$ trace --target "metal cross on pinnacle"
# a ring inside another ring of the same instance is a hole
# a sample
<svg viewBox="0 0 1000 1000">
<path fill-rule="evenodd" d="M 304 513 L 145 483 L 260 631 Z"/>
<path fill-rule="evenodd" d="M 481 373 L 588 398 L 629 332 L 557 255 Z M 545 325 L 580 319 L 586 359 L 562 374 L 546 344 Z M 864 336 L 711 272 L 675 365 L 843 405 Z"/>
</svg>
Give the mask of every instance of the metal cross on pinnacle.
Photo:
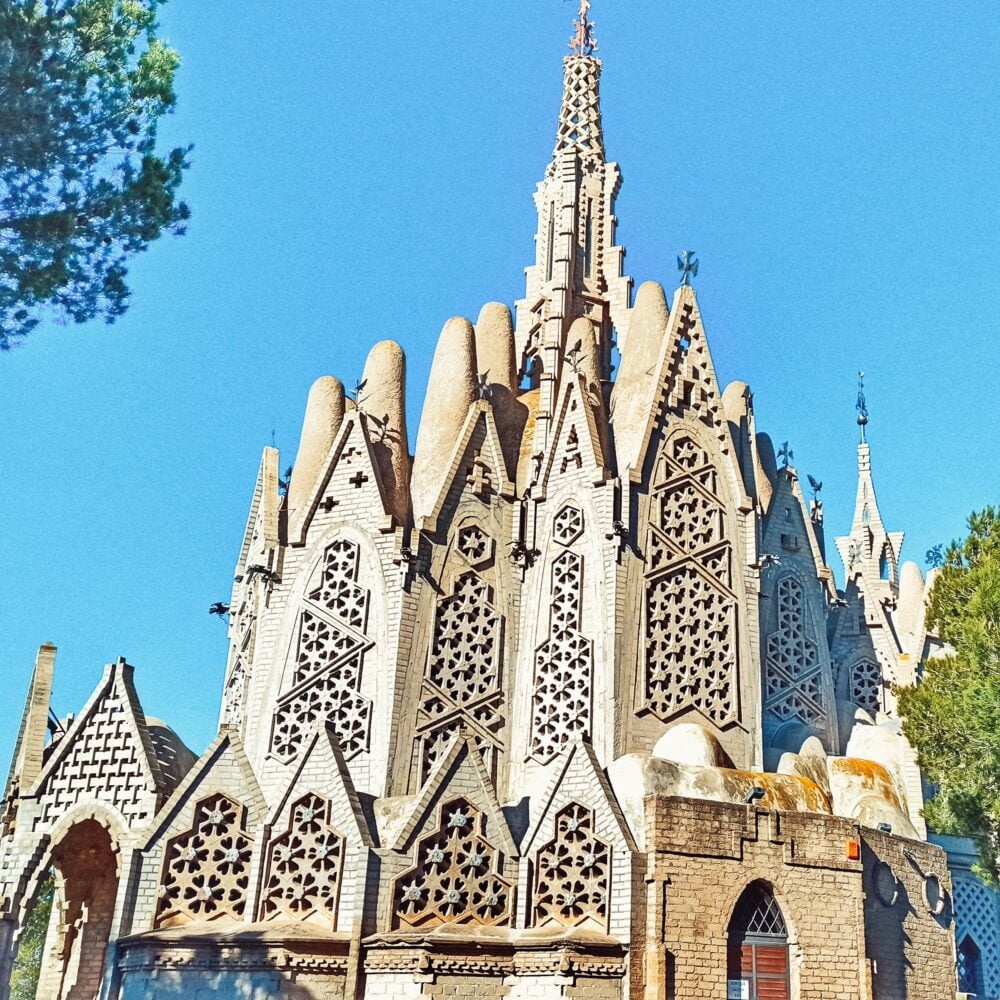
<svg viewBox="0 0 1000 1000">
<path fill-rule="evenodd" d="M 784 441 L 778 453 L 778 458 L 782 460 L 782 468 L 787 468 L 792 460 L 794 459 L 794 453 L 789 446 L 789 441 Z"/>
<path fill-rule="evenodd" d="M 569 46 L 574 56 L 592 56 L 598 47 L 594 33 L 595 24 L 589 20 L 588 13 L 591 6 L 590 0 L 580 0 L 578 17 L 574 24 L 575 31 L 569 42 Z"/>
<path fill-rule="evenodd" d="M 677 258 L 677 269 L 682 273 L 681 286 L 690 286 L 692 277 L 697 277 L 699 262 L 694 256 L 696 252 L 692 250 L 685 250 Z"/>
</svg>

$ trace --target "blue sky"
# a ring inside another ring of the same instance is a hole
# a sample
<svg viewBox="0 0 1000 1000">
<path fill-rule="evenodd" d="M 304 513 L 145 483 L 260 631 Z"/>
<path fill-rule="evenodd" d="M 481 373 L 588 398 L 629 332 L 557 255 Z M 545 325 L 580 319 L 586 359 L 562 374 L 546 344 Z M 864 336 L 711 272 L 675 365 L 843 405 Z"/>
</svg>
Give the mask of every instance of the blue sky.
<svg viewBox="0 0 1000 1000">
<path fill-rule="evenodd" d="M 446 318 L 520 296 L 535 225 L 531 195 L 551 152 L 561 85 L 561 62 L 576 5 L 556 0 L 266 3 L 173 1 L 163 9 L 163 33 L 182 52 L 178 109 L 163 136 L 196 145 L 184 192 L 194 211 L 188 236 L 160 241 L 132 267 L 133 307 L 115 326 L 42 327 L 0 363 L 0 414 L 6 466 L 0 481 L 0 664 L 8 693 L 0 723 L 0 758 L 8 761 L 36 648 L 47 640 L 59 646 L 54 704 L 60 714 L 80 709 L 107 661 L 128 657 L 147 714 L 167 719 L 199 753 L 213 736 L 226 654 L 225 625 L 206 611 L 212 601 L 227 600 L 261 448 L 276 440 L 285 466 L 293 459 L 308 386 L 323 373 L 355 381 L 371 343 L 399 339 L 408 355 L 410 432 L 414 436 L 435 339 Z M 855 483 L 855 371 L 867 371 L 873 465 L 886 526 L 908 532 L 904 556 L 921 562 L 928 546 L 962 534 L 967 512 L 998 500 L 996 338 L 1000 309 L 1000 135 L 997 131 L 999 22 L 990 4 L 859 2 L 677 3 L 593 0 L 600 48 L 606 146 L 625 174 L 617 209 L 628 274 L 674 287 L 676 251 L 693 247 L 702 263 L 696 286 L 721 383 L 740 377 L 752 384 L 759 426 L 794 448 L 796 468 L 824 481 L 828 537 L 848 530 Z"/>
</svg>

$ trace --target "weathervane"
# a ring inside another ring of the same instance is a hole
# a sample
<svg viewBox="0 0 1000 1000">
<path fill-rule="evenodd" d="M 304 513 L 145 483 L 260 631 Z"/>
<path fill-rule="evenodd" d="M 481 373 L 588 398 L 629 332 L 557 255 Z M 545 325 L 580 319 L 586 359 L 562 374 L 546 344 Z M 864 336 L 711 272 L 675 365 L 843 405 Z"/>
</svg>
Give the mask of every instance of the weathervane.
<svg viewBox="0 0 1000 1000">
<path fill-rule="evenodd" d="M 866 443 L 866 433 L 865 429 L 868 422 L 869 418 L 864 391 L 864 371 L 858 371 L 858 393 L 856 407 L 858 413 L 857 422 L 861 429 L 861 444 Z"/>
<path fill-rule="evenodd" d="M 574 24 L 575 31 L 569 42 L 569 46 L 574 56 L 592 56 L 598 47 L 594 32 L 595 24 L 589 20 L 588 13 L 591 6 L 590 0 L 580 0 L 578 17 Z"/>
<path fill-rule="evenodd" d="M 697 277 L 699 262 L 694 256 L 696 252 L 692 250 L 684 250 L 681 255 L 677 257 L 677 269 L 682 273 L 681 286 L 690 286 L 692 277 Z"/>
</svg>

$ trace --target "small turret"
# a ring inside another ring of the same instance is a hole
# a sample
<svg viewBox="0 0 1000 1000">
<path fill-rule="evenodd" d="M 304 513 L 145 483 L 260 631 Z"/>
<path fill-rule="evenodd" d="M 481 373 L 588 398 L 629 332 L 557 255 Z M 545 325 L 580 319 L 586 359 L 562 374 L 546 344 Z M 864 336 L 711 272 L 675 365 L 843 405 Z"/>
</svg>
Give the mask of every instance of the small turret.
<svg viewBox="0 0 1000 1000">
<path fill-rule="evenodd" d="M 639 451 L 645 439 L 645 430 L 653 407 L 664 334 L 669 321 L 669 313 L 663 288 L 657 283 L 651 281 L 643 284 L 638 291 L 631 318 L 628 350 L 623 353 L 619 375 L 611 395 L 611 418 L 614 429 L 619 471 L 635 468 L 640 458 Z"/>
<path fill-rule="evenodd" d="M 478 370 L 476 355 L 475 332 L 471 323 L 463 317 L 453 317 L 446 322 L 439 338 L 430 372 L 424 406 L 416 440 L 411 489 L 414 523 L 419 526 L 422 518 L 429 514 L 437 501 L 444 480 L 450 473 L 452 453 L 459 438 L 470 407 L 475 400 Z"/>
<path fill-rule="evenodd" d="M 331 376 L 324 376 L 314 383 L 309 392 L 299 445 L 288 490 L 289 539 L 294 543 L 300 541 L 301 528 L 309 511 L 318 479 L 324 474 L 328 455 L 343 421 L 345 410 L 344 387 L 340 380 Z"/>
<path fill-rule="evenodd" d="M 386 507 L 398 523 L 405 524 L 408 516 L 410 493 L 410 463 L 405 412 L 405 387 L 406 365 L 404 353 L 399 344 L 386 340 L 376 344 L 369 353 L 362 378 L 363 392 L 359 405 L 367 416 L 367 427 L 385 496 Z"/>
<path fill-rule="evenodd" d="M 34 783 L 41 771 L 48 725 L 49 712 L 55 660 L 57 650 L 54 645 L 47 643 L 39 648 L 23 712 L 5 792 L 5 800 L 9 800 L 18 794 L 26 792 Z"/>
</svg>

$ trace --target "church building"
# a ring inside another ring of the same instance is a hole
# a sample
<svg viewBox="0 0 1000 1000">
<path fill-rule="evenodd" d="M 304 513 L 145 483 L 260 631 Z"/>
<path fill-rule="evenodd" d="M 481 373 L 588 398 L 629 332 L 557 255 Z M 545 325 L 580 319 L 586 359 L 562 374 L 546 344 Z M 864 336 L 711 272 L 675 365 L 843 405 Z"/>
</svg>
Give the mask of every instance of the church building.
<svg viewBox="0 0 1000 1000">
<path fill-rule="evenodd" d="M 912 683 L 940 643 L 923 626 L 928 581 L 914 563 L 900 563 L 903 534 L 886 528 L 877 498 L 861 388 L 857 499 L 851 529 L 828 545 L 818 490 L 807 500 L 790 454 L 757 429 L 750 387 L 718 384 L 694 285 L 698 261 L 682 254 L 675 289 L 650 281 L 633 290 L 615 228 L 620 168 L 605 155 L 594 25 L 582 0 L 564 76 L 553 152 L 533 196 L 539 224 L 522 298 L 443 323 L 411 456 L 403 348 L 388 340 L 372 345 L 356 399 L 331 375 L 312 384 L 290 482 L 280 483 L 278 451 L 264 448 L 235 569 L 227 659 L 215 741 L 196 758 L 165 723 L 144 715 L 128 662 L 113 662 L 74 719 L 48 732 L 56 648 L 40 647 L 0 815 L 0 1000 L 43 886 L 54 887 L 37 993 L 47 1000 L 462 998 L 522 1000 L 934 1000 L 1000 996 L 996 896 L 971 875 L 967 844 L 927 835 L 920 770 L 896 718 L 892 685 Z M 825 559 L 834 551 L 845 567 L 842 591 Z"/>
</svg>

